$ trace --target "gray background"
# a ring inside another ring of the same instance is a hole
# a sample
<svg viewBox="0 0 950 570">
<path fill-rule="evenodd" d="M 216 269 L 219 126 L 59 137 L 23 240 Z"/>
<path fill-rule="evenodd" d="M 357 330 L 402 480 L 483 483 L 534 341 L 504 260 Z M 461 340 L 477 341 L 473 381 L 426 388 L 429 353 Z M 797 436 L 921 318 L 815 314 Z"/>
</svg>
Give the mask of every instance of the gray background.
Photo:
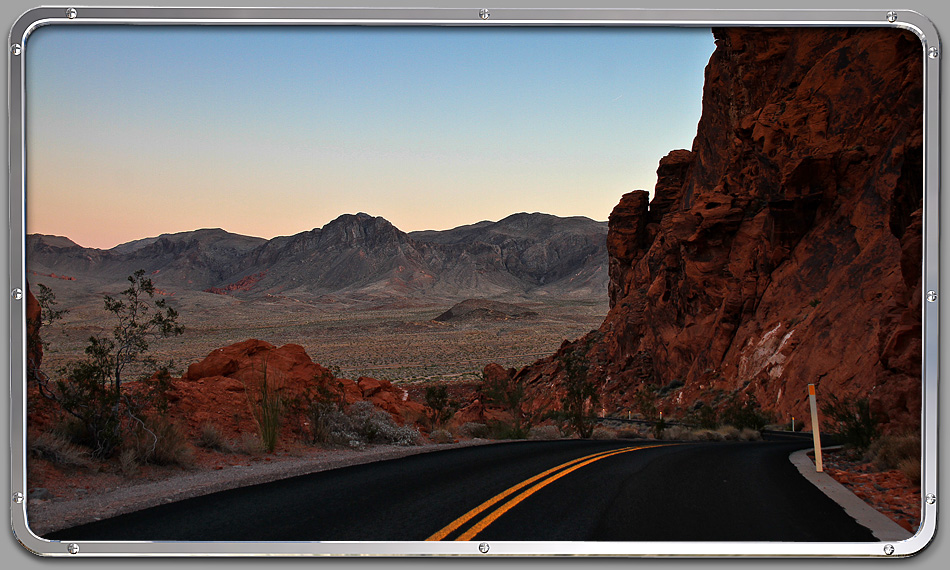
<svg viewBox="0 0 950 570">
<path fill-rule="evenodd" d="M 648 560 L 629 559 L 585 560 L 419 559 L 347 559 L 284 559 L 280 560 L 250 559 L 45 559 L 34 556 L 18 544 L 8 526 L 0 541 L 0 567 L 6 568 L 76 567 L 81 568 L 118 567 L 130 564 L 153 568 L 175 567 L 185 569 L 234 565 L 243 568 L 263 568 L 278 564 L 299 566 L 318 564 L 324 567 L 409 567 L 419 565 L 435 568 L 451 564 L 469 567 L 498 567 L 554 565 L 575 567 L 581 564 L 617 567 L 630 565 L 671 568 L 694 567 L 698 565 L 759 567 L 763 560 Z M 498 0 L 481 3 L 469 0 L 340 0 L 328 2 L 282 0 L 275 6 L 450 7 L 494 8 L 503 7 L 549 8 L 581 7 L 626 8 L 728 8 L 751 9 L 774 8 L 821 9 L 911 9 L 922 13 L 933 21 L 945 42 L 950 38 L 950 3 L 945 0 L 918 0 L 911 2 L 893 2 L 849 0 L 798 0 L 775 3 L 750 0 L 721 0 L 715 3 L 692 0 L 653 0 L 649 2 L 594 0 L 589 4 L 583 0 L 518 0 L 510 3 Z M 870 564 L 920 568 L 938 568 L 950 562 L 950 543 L 938 528 L 938 535 L 925 551 L 911 559 L 887 561 L 837 560 L 769 560 L 767 565 L 785 567 L 853 567 Z M 0 444 L 5 450 L 0 455 L 0 492 L 9 495 L 10 485 L 9 457 L 9 389 L 4 387 L 4 403 L 0 404 Z M 0 9 L 0 25 L 6 38 L 14 21 L 25 11 L 40 4 L 41 0 L 4 0 Z M 102 0 L 93 4 L 101 6 L 180 6 L 188 4 L 165 0 L 119 1 Z M 9 303 L 0 301 L 0 322 L 4 323 L 0 351 L 5 367 L 9 348 L 7 327 Z M 268 5 L 261 1 L 205 0 L 191 5 L 231 7 Z M 945 467 L 950 440 L 943 420 L 941 427 L 940 456 Z M 7 268 L 8 230 L 0 233 L 0 267 Z M 947 472 L 943 471 L 939 478 L 938 494 L 942 493 L 945 504 L 950 496 Z M 950 249 L 945 231 L 941 239 L 941 265 L 947 266 Z M 940 408 L 945 411 L 950 405 L 950 389 L 945 387 L 940 395 Z M 941 219 L 949 220 L 950 199 L 943 197 Z M 945 92 L 950 71 L 944 58 L 941 91 Z M 950 118 L 950 109 L 943 105 L 942 131 L 946 133 Z M 941 154 L 941 164 L 947 166 L 950 144 L 944 142 Z M 5 116 L 2 140 L 3 156 L 7 156 L 7 124 Z M 950 302 L 941 306 L 941 321 L 946 322 Z M 950 345 L 950 335 L 945 333 L 941 343 L 941 353 Z M 4 382 L 8 382 L 8 372 L 3 372 Z M 10 73 L 5 65 L 4 77 Z M 6 171 L 4 187 L 8 185 Z"/>
</svg>

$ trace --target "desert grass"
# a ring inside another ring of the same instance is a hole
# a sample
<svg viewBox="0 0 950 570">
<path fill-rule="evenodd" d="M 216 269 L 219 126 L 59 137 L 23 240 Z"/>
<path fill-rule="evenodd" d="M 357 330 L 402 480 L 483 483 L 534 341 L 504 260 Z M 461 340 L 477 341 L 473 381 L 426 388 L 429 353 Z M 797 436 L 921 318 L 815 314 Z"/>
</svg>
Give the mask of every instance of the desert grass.
<svg viewBox="0 0 950 570">
<path fill-rule="evenodd" d="M 882 470 L 898 469 L 915 485 L 919 485 L 921 476 L 921 439 L 919 434 L 888 434 L 880 437 L 873 441 L 864 455 L 864 459 L 871 461 L 875 468 Z"/>
<path fill-rule="evenodd" d="M 27 446 L 28 452 L 31 456 L 41 458 L 58 465 L 77 467 L 87 467 L 91 464 L 89 460 L 89 453 L 74 443 L 65 435 L 53 432 L 45 432 L 28 439 Z"/>
</svg>

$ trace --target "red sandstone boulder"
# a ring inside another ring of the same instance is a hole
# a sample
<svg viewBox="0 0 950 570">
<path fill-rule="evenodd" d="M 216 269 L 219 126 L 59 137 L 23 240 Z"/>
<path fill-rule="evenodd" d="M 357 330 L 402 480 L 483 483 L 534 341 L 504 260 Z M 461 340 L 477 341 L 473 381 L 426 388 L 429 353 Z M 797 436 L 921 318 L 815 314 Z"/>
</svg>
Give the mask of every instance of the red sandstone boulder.
<svg viewBox="0 0 950 570">
<path fill-rule="evenodd" d="M 189 366 L 183 378 L 172 380 L 172 387 L 166 395 L 171 405 L 171 415 L 189 426 L 193 438 L 198 436 L 202 423 L 210 422 L 223 431 L 228 438 L 256 432 L 253 411 L 261 396 L 259 391 L 265 376 L 269 387 L 279 394 L 284 404 L 284 429 L 288 437 L 304 429 L 306 409 L 310 402 L 326 393 L 346 405 L 365 400 L 388 412 L 400 423 L 412 422 L 423 416 L 424 406 L 409 399 L 406 392 L 386 381 L 361 376 L 357 382 L 343 378 L 335 378 L 328 369 L 312 361 L 301 346 L 293 344 L 277 347 L 264 341 L 250 339 L 214 351 L 201 361 Z"/>
</svg>

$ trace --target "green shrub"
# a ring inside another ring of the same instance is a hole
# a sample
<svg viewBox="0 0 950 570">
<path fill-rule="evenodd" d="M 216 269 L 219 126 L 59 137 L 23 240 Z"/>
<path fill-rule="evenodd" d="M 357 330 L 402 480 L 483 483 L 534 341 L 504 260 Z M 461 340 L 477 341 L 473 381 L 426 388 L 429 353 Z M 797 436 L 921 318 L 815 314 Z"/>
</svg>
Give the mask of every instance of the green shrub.
<svg viewBox="0 0 950 570">
<path fill-rule="evenodd" d="M 572 427 L 581 438 L 591 438 L 594 429 L 594 425 L 591 419 L 594 414 L 594 409 L 599 400 L 599 394 L 595 385 L 589 378 L 589 371 L 590 365 L 586 352 L 589 348 L 589 344 L 583 347 L 575 347 L 571 350 L 564 352 L 559 358 L 565 372 L 565 378 L 564 383 L 565 393 L 562 399 L 562 410 L 567 416 Z"/>
<path fill-rule="evenodd" d="M 425 399 L 428 410 L 428 416 L 433 425 L 437 427 L 441 427 L 445 425 L 456 411 L 455 406 L 449 401 L 447 386 L 443 383 L 429 386 L 425 388 Z"/>
<path fill-rule="evenodd" d="M 747 428 L 758 431 L 764 429 L 771 421 L 771 415 L 761 410 L 758 400 L 751 394 L 746 394 L 744 399 L 737 396 L 732 397 L 721 412 L 720 419 L 723 424 L 730 425 L 740 430 Z"/>
<path fill-rule="evenodd" d="M 877 438 L 880 432 L 879 427 L 880 422 L 878 417 L 871 412 L 869 403 L 867 398 L 845 401 L 839 400 L 836 395 L 831 395 L 828 402 L 823 405 L 821 409 L 828 419 L 825 426 L 825 430 L 841 439 L 844 444 L 857 451 L 862 452 L 868 449 L 873 440 Z"/>
<path fill-rule="evenodd" d="M 687 422 L 698 426 L 703 429 L 711 430 L 719 427 L 719 420 L 718 415 L 714 407 L 701 402 L 699 402 L 699 406 L 691 411 L 687 417 Z"/>
<path fill-rule="evenodd" d="M 528 435 L 528 430 L 521 426 L 497 420 L 488 420 L 489 438 L 494 439 L 507 440 L 512 439 L 526 439 Z"/>
<path fill-rule="evenodd" d="M 161 374 L 153 374 L 160 368 L 149 355 L 149 341 L 180 335 L 184 329 L 177 321 L 178 313 L 162 299 L 153 300 L 156 290 L 141 268 L 128 277 L 130 285 L 118 298 L 103 295 L 104 308 L 117 321 L 110 336 L 91 336 L 84 351 L 85 358 L 70 362 L 60 370 L 60 378 L 53 383 L 41 370 L 31 370 L 31 379 L 35 381 L 42 396 L 57 403 L 62 411 L 76 422 L 79 428 L 74 432 L 75 442 L 90 447 L 95 458 L 106 458 L 122 447 L 124 437 L 137 431 L 143 422 L 143 411 L 151 402 L 160 413 L 168 407 L 163 395 L 170 378 L 166 367 Z M 63 311 L 54 310 L 55 298 L 47 287 L 40 291 L 42 322 L 51 322 L 61 316 Z M 131 378 L 145 382 L 146 390 L 136 395 L 122 389 L 123 382 Z"/>
</svg>

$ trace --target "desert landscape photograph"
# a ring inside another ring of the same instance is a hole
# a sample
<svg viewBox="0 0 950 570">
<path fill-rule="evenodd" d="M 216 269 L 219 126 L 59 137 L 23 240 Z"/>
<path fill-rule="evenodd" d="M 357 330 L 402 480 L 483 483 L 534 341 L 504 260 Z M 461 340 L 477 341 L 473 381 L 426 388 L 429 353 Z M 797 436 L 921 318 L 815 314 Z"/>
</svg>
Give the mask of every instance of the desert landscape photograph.
<svg viewBox="0 0 950 570">
<path fill-rule="evenodd" d="M 307 26 L 104 26 L 42 27 L 30 39 L 26 78 L 27 514 L 32 532 L 53 541 L 720 541 L 869 542 L 910 538 L 921 524 L 923 89 L 921 44 L 914 34 L 894 28 L 731 28 Z M 816 470 L 865 508 L 860 517 L 815 481 Z M 809 389 L 817 392 L 818 417 L 810 412 Z M 815 426 L 825 448 L 815 455 Z"/>
</svg>

